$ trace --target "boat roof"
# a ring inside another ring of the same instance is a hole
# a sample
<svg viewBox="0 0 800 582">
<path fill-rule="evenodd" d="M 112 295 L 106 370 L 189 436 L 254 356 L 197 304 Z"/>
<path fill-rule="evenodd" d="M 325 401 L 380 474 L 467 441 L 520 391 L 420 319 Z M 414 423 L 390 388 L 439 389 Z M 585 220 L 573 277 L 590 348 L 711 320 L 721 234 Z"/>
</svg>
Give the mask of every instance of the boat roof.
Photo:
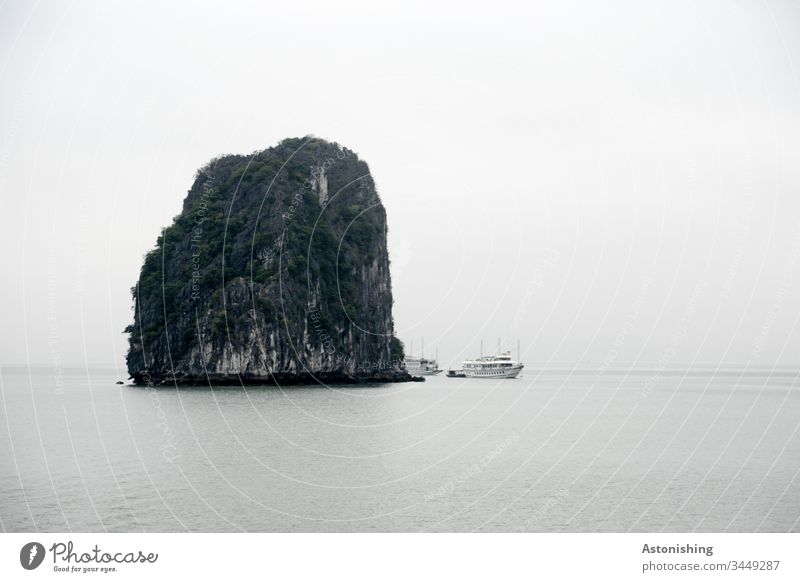
<svg viewBox="0 0 800 582">
<path fill-rule="evenodd" d="M 470 362 L 475 362 L 498 361 L 498 360 L 505 361 L 511 361 L 512 359 L 510 352 L 506 352 L 498 356 L 494 355 L 481 356 L 481 357 L 470 360 L 464 360 Z"/>
</svg>

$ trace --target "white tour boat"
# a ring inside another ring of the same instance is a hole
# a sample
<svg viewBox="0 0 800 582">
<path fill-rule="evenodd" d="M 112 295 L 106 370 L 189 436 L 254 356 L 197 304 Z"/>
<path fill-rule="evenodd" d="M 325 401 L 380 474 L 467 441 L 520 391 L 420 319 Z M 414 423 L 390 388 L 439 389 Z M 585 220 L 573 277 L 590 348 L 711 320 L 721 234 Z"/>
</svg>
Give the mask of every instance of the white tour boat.
<svg viewBox="0 0 800 582">
<path fill-rule="evenodd" d="M 466 378 L 482 378 L 491 379 L 514 378 L 518 376 L 524 367 L 522 363 L 515 362 L 512 358 L 511 352 L 504 352 L 499 355 L 492 355 L 482 356 L 476 359 L 463 361 L 462 370 L 460 370 Z"/>
</svg>

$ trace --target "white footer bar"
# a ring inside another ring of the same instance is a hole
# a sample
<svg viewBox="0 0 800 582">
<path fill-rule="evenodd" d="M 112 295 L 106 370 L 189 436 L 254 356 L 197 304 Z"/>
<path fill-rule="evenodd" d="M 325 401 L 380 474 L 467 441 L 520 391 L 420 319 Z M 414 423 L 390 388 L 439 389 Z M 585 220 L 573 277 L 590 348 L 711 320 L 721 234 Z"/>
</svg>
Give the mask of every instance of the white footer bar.
<svg viewBox="0 0 800 582">
<path fill-rule="evenodd" d="M 84 534 L 0 534 L 0 580 L 167 580 L 171 581 L 191 579 L 256 580 L 392 581 L 449 580 L 677 580 L 800 581 L 800 538 L 795 534 Z"/>
</svg>

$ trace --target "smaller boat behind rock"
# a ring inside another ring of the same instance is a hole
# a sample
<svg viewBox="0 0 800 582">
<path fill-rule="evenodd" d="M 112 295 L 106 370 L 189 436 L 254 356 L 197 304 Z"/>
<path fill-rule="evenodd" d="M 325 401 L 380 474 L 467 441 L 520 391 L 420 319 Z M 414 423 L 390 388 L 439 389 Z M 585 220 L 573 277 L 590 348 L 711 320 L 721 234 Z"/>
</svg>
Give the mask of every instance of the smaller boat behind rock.
<svg viewBox="0 0 800 582">
<path fill-rule="evenodd" d="M 413 356 L 413 341 L 411 344 L 411 356 L 405 356 L 405 371 L 412 376 L 430 376 L 438 374 L 442 372 L 438 365 L 438 348 L 436 351 L 436 359 L 426 359 L 424 356 L 424 337 L 422 343 L 422 352 L 419 358 Z"/>
<path fill-rule="evenodd" d="M 438 366 L 437 360 L 427 359 L 423 358 L 405 357 L 405 363 L 406 371 L 413 376 L 422 376 L 435 375 L 441 373 L 442 371 Z"/>
</svg>

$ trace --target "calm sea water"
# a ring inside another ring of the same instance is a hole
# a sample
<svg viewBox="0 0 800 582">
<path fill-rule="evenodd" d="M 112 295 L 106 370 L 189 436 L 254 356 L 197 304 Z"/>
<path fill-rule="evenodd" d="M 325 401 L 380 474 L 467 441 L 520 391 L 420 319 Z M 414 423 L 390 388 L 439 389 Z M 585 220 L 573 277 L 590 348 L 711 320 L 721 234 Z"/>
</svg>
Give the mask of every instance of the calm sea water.
<svg viewBox="0 0 800 582">
<path fill-rule="evenodd" d="M 800 391 L 796 371 L 653 371 L 526 370 L 524 378 L 502 381 L 431 378 L 427 382 L 367 387 L 217 388 L 148 389 L 115 385 L 115 371 L 4 368 L 0 377 L 0 527 L 6 531 L 596 531 L 800 531 Z"/>
</svg>

